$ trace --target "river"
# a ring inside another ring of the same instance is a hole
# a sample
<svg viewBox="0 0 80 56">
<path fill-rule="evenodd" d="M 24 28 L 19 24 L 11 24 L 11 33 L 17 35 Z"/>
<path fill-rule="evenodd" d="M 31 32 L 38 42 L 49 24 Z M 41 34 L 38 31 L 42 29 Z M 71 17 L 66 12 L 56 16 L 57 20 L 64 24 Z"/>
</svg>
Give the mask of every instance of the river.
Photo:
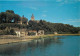
<svg viewBox="0 0 80 56">
<path fill-rule="evenodd" d="M 80 52 L 80 36 L 53 36 L 55 37 L 50 37 L 44 38 L 36 39 L 30 42 L 26 42 L 14 43 L 8 44 L 0 45 L 0 56 L 79 56 Z"/>
</svg>

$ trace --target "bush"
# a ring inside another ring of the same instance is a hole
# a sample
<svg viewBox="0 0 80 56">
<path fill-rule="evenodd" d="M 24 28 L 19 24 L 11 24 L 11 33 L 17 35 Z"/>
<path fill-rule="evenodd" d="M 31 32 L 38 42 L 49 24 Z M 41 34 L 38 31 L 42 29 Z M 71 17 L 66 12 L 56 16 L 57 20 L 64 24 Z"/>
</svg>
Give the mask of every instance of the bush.
<svg viewBox="0 0 80 56">
<path fill-rule="evenodd" d="M 37 34 L 33 32 L 29 32 L 28 35 L 35 35 Z"/>
<path fill-rule="evenodd" d="M 16 34 L 13 28 L 12 30 L 11 28 L 10 33 L 12 35 L 16 35 Z"/>
<path fill-rule="evenodd" d="M 1 35 L 16 35 L 15 31 L 13 29 L 9 29 L 8 26 L 6 29 L 1 31 L 0 34 Z"/>
</svg>

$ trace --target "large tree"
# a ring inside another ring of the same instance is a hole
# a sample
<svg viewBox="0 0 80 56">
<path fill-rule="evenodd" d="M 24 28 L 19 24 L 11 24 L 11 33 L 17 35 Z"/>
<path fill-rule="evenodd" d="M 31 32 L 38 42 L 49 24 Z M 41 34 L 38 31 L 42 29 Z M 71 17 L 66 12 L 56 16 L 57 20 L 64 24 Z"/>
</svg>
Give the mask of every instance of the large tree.
<svg viewBox="0 0 80 56">
<path fill-rule="evenodd" d="M 15 12 L 12 10 L 6 10 L 6 12 L 13 13 Z"/>
<path fill-rule="evenodd" d="M 26 17 L 22 17 L 22 19 L 21 17 L 22 23 L 27 24 L 28 20 Z"/>
<path fill-rule="evenodd" d="M 1 12 L 0 15 L 0 23 L 8 23 L 15 22 L 15 23 L 20 20 L 20 16 L 19 15 L 14 13 L 14 11 L 10 10 L 5 11 L 7 12 Z"/>
</svg>

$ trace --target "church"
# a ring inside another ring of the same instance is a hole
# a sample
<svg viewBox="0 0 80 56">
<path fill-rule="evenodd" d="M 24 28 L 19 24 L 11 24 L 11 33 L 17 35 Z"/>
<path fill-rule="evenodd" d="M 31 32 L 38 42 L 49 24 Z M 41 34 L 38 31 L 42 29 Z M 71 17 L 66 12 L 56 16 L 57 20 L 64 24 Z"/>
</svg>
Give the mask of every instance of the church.
<svg viewBox="0 0 80 56">
<path fill-rule="evenodd" d="M 27 18 L 23 16 L 25 15 L 23 15 L 20 20 L 19 22 L 18 20 L 18 24 L 27 24 L 28 26 L 28 20 L 25 19 Z M 33 14 L 32 13 L 31 20 L 32 21 L 39 23 L 39 20 L 35 20 L 35 18 Z"/>
<path fill-rule="evenodd" d="M 33 14 L 32 13 L 31 20 L 32 21 L 39 23 L 39 20 L 35 20 L 35 18 Z"/>
<path fill-rule="evenodd" d="M 26 36 L 32 36 L 28 33 L 34 33 L 35 36 L 40 35 L 44 35 L 44 30 L 40 30 L 36 31 L 38 30 L 32 30 L 22 29 L 12 28 L 14 29 L 16 34 L 17 34 L 17 37 Z M 27 21 L 25 16 L 24 18 L 24 14 L 21 18 L 21 20 L 17 23 L 20 24 L 24 24 L 28 25 L 28 19 Z M 33 14 L 32 13 L 31 20 L 29 21 L 33 21 L 39 23 L 39 21 L 37 20 L 35 20 L 35 18 Z"/>
<path fill-rule="evenodd" d="M 35 21 L 34 16 L 32 13 L 31 20 L 34 21 L 34 19 Z"/>
</svg>

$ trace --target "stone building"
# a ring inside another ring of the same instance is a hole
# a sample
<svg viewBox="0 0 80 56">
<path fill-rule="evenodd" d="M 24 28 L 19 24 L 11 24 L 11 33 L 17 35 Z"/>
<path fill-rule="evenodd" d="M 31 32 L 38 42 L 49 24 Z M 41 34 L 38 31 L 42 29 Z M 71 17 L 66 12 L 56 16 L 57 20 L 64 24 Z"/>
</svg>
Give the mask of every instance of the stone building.
<svg viewBox="0 0 80 56">
<path fill-rule="evenodd" d="M 39 23 L 39 20 L 35 20 L 35 18 L 33 14 L 32 13 L 31 20 L 32 21 Z"/>
<path fill-rule="evenodd" d="M 25 29 L 24 29 L 12 28 L 13 29 L 14 29 L 17 37 L 23 37 L 28 35 L 28 31 Z"/>
<path fill-rule="evenodd" d="M 28 26 L 28 21 L 26 21 L 26 23 L 22 22 L 26 20 L 25 19 L 24 15 L 23 15 L 20 20 L 19 22 L 18 20 L 18 24 L 27 24 Z"/>
<path fill-rule="evenodd" d="M 20 31 L 15 31 L 15 32 L 18 38 L 19 36 L 20 38 Z"/>
<path fill-rule="evenodd" d="M 59 34 L 56 32 L 54 32 L 54 34 Z"/>
<path fill-rule="evenodd" d="M 10 29 L 14 29 L 15 32 L 17 37 L 20 37 L 20 30 L 17 28 L 12 28 Z"/>
<path fill-rule="evenodd" d="M 40 35 L 44 35 L 44 30 L 40 30 L 38 31 L 34 30 L 31 30 L 27 32 L 30 33 L 36 33 L 34 34 L 35 36 Z"/>
<path fill-rule="evenodd" d="M 77 33 L 80 34 L 80 31 Z"/>
<path fill-rule="evenodd" d="M 28 35 L 33 35 L 37 36 L 37 31 L 35 30 L 29 30 L 28 33 Z"/>
<path fill-rule="evenodd" d="M 32 13 L 31 20 L 34 21 L 34 19 L 35 21 L 34 16 Z"/>
<path fill-rule="evenodd" d="M 20 36 L 24 37 L 22 36 L 27 36 L 28 35 L 28 31 L 25 29 L 20 29 L 20 33 L 21 35 Z"/>
<path fill-rule="evenodd" d="M 38 35 L 44 35 L 44 30 L 39 30 L 37 34 Z"/>
</svg>

